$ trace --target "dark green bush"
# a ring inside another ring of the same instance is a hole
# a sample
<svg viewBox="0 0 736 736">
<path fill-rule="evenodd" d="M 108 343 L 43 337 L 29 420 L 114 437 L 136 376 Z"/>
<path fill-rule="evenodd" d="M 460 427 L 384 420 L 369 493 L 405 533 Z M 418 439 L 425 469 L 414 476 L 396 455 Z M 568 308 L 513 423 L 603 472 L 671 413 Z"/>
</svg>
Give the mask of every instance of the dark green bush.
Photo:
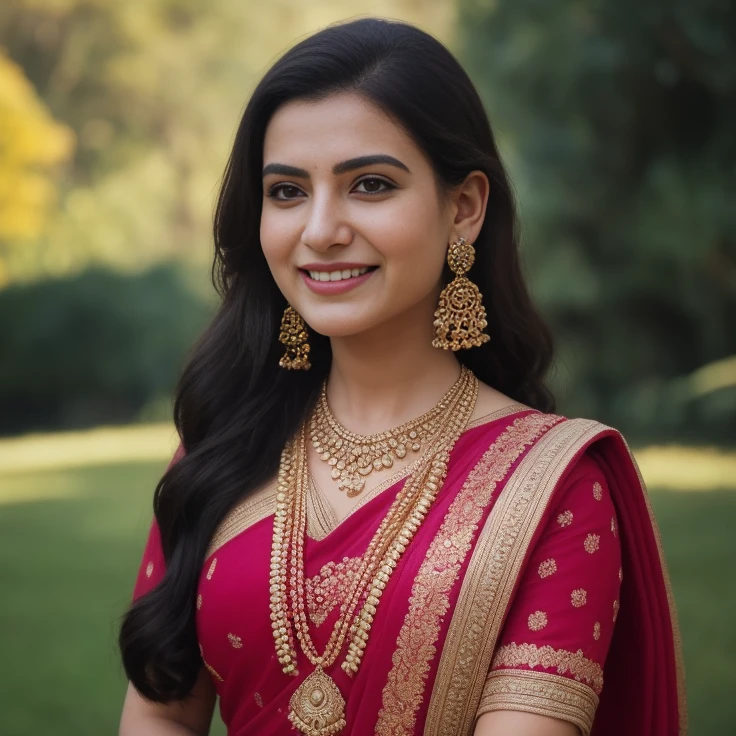
<svg viewBox="0 0 736 736">
<path fill-rule="evenodd" d="M 40 429 L 70 428 L 133 421 L 151 403 L 171 393 L 188 350 L 210 318 L 213 308 L 187 286 L 182 271 L 172 265 L 163 265 L 141 274 L 123 274 L 100 269 L 88 270 L 75 277 L 11 286 L 0 293 L 0 433 L 7 434 Z"/>
</svg>

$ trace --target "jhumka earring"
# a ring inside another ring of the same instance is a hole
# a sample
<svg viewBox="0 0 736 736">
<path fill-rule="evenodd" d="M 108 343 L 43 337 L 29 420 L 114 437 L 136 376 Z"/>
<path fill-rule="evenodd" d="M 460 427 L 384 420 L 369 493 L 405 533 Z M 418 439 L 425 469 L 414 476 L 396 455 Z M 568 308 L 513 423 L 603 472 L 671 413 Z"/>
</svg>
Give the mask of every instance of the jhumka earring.
<svg viewBox="0 0 736 736">
<path fill-rule="evenodd" d="M 434 323 L 436 338 L 431 342 L 434 347 L 455 351 L 482 345 L 491 339 L 483 331 L 487 326 L 486 312 L 482 302 L 482 296 L 477 286 L 464 275 L 471 267 L 475 260 L 475 248 L 461 236 L 458 241 L 449 246 L 447 260 L 451 270 L 456 276 L 441 292 Z"/>
<path fill-rule="evenodd" d="M 286 354 L 279 360 L 279 365 L 283 368 L 294 370 L 307 370 L 312 367 L 308 357 L 310 346 L 307 341 L 308 337 L 306 330 L 306 325 L 302 317 L 289 305 L 285 310 L 282 318 L 279 337 L 279 341 L 286 346 Z"/>
</svg>

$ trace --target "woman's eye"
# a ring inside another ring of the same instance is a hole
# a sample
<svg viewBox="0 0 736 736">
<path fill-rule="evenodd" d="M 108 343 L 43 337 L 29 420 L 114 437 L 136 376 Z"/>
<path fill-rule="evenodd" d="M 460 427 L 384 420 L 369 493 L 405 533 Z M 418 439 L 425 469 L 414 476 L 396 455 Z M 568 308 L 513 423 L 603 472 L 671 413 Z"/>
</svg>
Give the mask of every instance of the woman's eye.
<svg viewBox="0 0 736 736">
<path fill-rule="evenodd" d="M 395 187 L 385 180 L 373 177 L 374 178 L 366 178 L 358 182 L 357 187 L 363 187 L 362 191 L 358 189 L 359 193 L 374 194 L 383 193 L 395 188 Z"/>
<path fill-rule="evenodd" d="M 269 189 L 268 196 L 274 199 L 284 201 L 297 198 L 299 195 L 301 190 L 297 187 L 293 185 L 283 184 L 276 185 Z"/>
</svg>

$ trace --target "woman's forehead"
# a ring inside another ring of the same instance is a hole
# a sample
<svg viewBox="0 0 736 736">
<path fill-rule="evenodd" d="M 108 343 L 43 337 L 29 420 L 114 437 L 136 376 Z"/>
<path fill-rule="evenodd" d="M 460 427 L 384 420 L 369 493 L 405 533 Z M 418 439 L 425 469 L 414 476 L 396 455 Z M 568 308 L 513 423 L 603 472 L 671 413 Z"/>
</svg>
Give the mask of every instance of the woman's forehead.
<svg viewBox="0 0 736 736">
<path fill-rule="evenodd" d="M 339 94 L 318 101 L 296 100 L 287 103 L 277 110 L 269 122 L 264 141 L 264 164 L 276 162 L 308 166 L 310 161 L 331 167 L 337 162 L 358 156 L 382 153 L 396 156 L 406 162 L 407 157 L 421 157 L 421 153 L 402 127 L 382 111 L 379 107 L 357 94 Z"/>
</svg>

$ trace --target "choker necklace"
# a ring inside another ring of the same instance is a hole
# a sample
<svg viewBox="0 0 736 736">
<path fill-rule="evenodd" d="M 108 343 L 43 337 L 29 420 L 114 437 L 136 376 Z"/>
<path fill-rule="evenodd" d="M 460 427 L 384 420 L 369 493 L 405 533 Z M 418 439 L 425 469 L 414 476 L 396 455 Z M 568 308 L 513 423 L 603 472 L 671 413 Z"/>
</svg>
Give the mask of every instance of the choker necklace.
<svg viewBox="0 0 736 736">
<path fill-rule="evenodd" d="M 295 638 L 314 669 L 297 688 L 290 699 L 288 719 L 300 733 L 310 736 L 336 736 L 346 727 L 345 712 L 346 702 L 336 683 L 325 671 L 335 662 L 349 638 L 348 649 L 341 667 L 348 676 L 353 677 L 358 671 L 382 594 L 396 566 L 420 527 L 445 480 L 451 450 L 464 430 L 473 411 L 478 393 L 478 381 L 471 371 L 463 369 L 461 384 L 447 408 L 446 421 L 416 468 L 399 491 L 361 558 L 360 566 L 350 582 L 334 628 L 323 653 L 319 654 L 309 631 L 305 599 L 306 580 L 304 547 L 306 534 L 306 495 L 308 479 L 307 446 L 307 424 L 303 424 L 296 436 L 287 443 L 281 455 L 273 529 L 270 580 L 270 610 L 276 653 L 283 672 L 294 677 L 299 674 Z"/>
<path fill-rule="evenodd" d="M 445 421 L 447 409 L 455 400 L 463 385 L 468 369 L 462 366 L 460 376 L 455 383 L 436 405 L 426 413 L 393 429 L 372 435 L 361 435 L 350 432 L 336 420 L 328 405 L 326 391 L 326 381 L 323 385 L 319 399 L 311 418 L 309 428 L 311 441 L 320 459 L 332 466 L 331 476 L 337 483 L 339 489 L 346 492 L 349 498 L 360 494 L 365 486 L 365 480 L 372 472 L 391 468 L 395 460 L 404 458 L 409 450 L 417 452 L 436 435 Z"/>
</svg>

